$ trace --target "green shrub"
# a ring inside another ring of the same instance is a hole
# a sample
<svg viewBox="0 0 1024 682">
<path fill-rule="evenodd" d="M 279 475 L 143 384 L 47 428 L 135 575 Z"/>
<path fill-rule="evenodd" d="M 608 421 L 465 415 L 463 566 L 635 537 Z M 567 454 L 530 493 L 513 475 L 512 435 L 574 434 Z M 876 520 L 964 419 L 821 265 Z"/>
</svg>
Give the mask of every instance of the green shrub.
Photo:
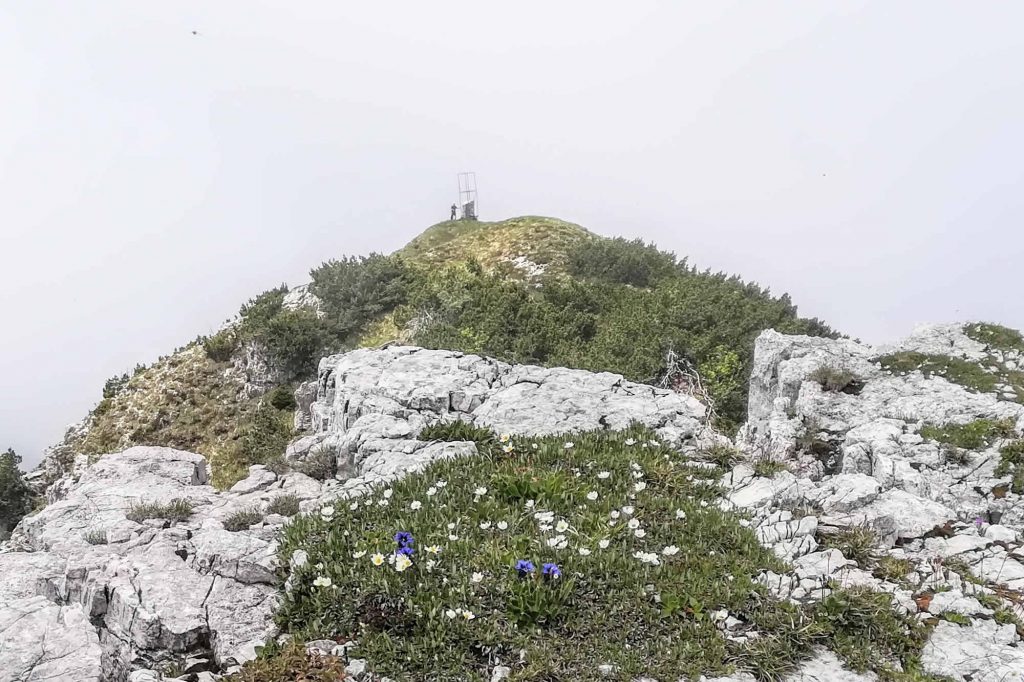
<svg viewBox="0 0 1024 682">
<path fill-rule="evenodd" d="M 211 336 L 202 338 L 202 344 L 208 358 L 216 362 L 226 362 L 230 360 L 237 346 L 237 340 L 235 332 L 232 328 L 217 332 Z"/>
<path fill-rule="evenodd" d="M 948 424 L 940 426 L 928 424 L 921 427 L 920 434 L 923 438 L 967 450 L 980 450 L 989 447 L 999 439 L 1014 436 L 1014 422 L 1009 420 L 978 419 L 965 424 Z"/>
<path fill-rule="evenodd" d="M 276 496 L 268 505 L 266 509 L 266 514 L 269 515 L 275 514 L 288 517 L 297 515 L 300 511 L 300 500 L 296 495 L 290 494 Z"/>
<path fill-rule="evenodd" d="M 628 240 L 622 238 L 587 240 L 581 244 L 570 253 L 567 267 L 568 273 L 576 277 L 599 279 L 607 282 L 638 287 L 649 287 L 659 280 L 677 273 L 676 258 L 673 254 L 659 251 L 655 245 L 646 243 L 640 239 Z"/>
<path fill-rule="evenodd" d="M 851 370 L 841 367 L 827 365 L 819 367 L 808 376 L 809 379 L 820 384 L 824 390 L 832 392 L 841 392 L 847 389 L 853 385 L 858 381 L 858 377 Z"/>
<path fill-rule="evenodd" d="M 332 479 L 336 476 L 338 470 L 337 453 L 330 447 L 319 447 L 308 454 L 305 460 L 294 465 L 297 471 L 317 480 L 324 481 Z"/>
<path fill-rule="evenodd" d="M 267 401 L 261 401 L 253 411 L 244 417 L 244 421 L 238 425 L 234 442 L 224 456 L 216 460 L 217 466 L 213 466 L 213 483 L 220 488 L 229 487 L 232 482 L 243 479 L 250 465 L 271 463 L 281 460 L 293 433 L 293 422 L 291 414 L 276 409 Z"/>
<path fill-rule="evenodd" d="M 84 541 L 91 545 L 102 545 L 107 544 L 107 534 L 105 530 L 93 529 L 95 530 L 90 530 L 83 533 L 82 537 Z"/>
<path fill-rule="evenodd" d="M 291 682 L 300 680 L 304 682 L 338 682 L 349 679 L 345 672 L 346 663 L 338 657 L 308 654 L 302 642 L 293 641 L 283 646 L 271 645 L 264 647 L 256 659 L 245 663 L 239 671 L 225 678 L 227 682 Z"/>
<path fill-rule="evenodd" d="M 883 369 L 897 375 L 903 375 L 915 370 L 920 371 L 925 377 L 938 376 L 976 392 L 991 393 L 999 382 L 997 376 L 985 370 L 977 363 L 944 355 L 926 354 L 909 351 L 902 351 L 877 358 Z"/>
<path fill-rule="evenodd" d="M 1011 475 L 1011 490 L 1016 494 L 1024 494 L 1024 439 L 1017 439 L 1005 445 L 1000 449 L 1000 462 L 995 471 L 997 476 Z"/>
<path fill-rule="evenodd" d="M 15 527 L 22 518 L 32 510 L 35 496 L 24 480 L 23 475 L 19 467 L 22 460 L 11 448 L 0 455 L 0 538 L 5 538 Z"/>
<path fill-rule="evenodd" d="M 828 547 L 840 550 L 846 558 L 854 560 L 862 566 L 866 566 L 874 560 L 877 552 L 878 539 L 876 534 L 870 528 L 858 526 L 844 529 L 833 535 L 826 536 L 824 544 Z"/>
<path fill-rule="evenodd" d="M 1012 350 L 1024 352 L 1024 336 L 1018 330 L 996 324 L 986 323 L 972 323 L 964 326 L 963 331 L 969 337 L 979 342 L 1001 350 Z"/>
<path fill-rule="evenodd" d="M 151 519 L 165 519 L 175 522 L 188 520 L 193 512 L 193 505 L 190 500 L 183 498 L 176 498 L 167 503 L 145 502 L 133 503 L 126 515 L 127 519 L 139 523 Z"/>
<path fill-rule="evenodd" d="M 267 399 L 271 406 L 278 410 L 293 411 L 297 408 L 297 403 L 294 394 L 294 386 L 290 385 L 280 386 L 274 388 L 268 392 Z"/>
<path fill-rule="evenodd" d="M 226 518 L 223 523 L 224 528 L 229 531 L 234 532 L 248 529 L 251 526 L 262 521 L 264 517 L 263 511 L 257 506 L 245 508 L 235 512 Z"/>
<path fill-rule="evenodd" d="M 413 275 L 409 267 L 400 257 L 372 254 L 365 257 L 349 257 L 338 260 L 332 260 L 311 271 L 311 291 L 322 300 L 326 323 L 333 339 L 343 343 L 349 341 L 370 322 L 393 310 L 407 300 Z"/>
</svg>

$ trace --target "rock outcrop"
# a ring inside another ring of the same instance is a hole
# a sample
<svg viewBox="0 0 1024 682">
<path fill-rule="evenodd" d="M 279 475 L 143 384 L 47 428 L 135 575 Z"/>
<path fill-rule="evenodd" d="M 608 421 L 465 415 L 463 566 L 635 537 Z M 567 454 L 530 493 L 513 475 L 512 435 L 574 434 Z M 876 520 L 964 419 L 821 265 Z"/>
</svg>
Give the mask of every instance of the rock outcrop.
<svg viewBox="0 0 1024 682">
<path fill-rule="evenodd" d="M 752 462 L 770 462 L 771 476 L 757 476 L 751 464 L 740 464 L 721 481 L 728 492 L 722 505 L 748 512 L 760 540 L 793 565 L 789 574 L 764 573 L 761 581 L 780 597 L 800 602 L 821 599 L 835 587 L 865 586 L 892 594 L 894 607 L 930 623 L 949 614 L 967 626 L 939 620 L 922 655 L 924 671 L 956 680 L 1024 680 L 1020 634 L 1006 618 L 1024 615 L 1024 546 L 1024 497 L 1015 493 L 1008 474 L 997 472 L 1001 446 L 1024 433 L 1024 406 L 1000 379 L 991 380 L 994 390 L 984 393 L 975 385 L 962 386 L 933 372 L 887 372 L 879 360 L 895 352 L 956 358 L 983 372 L 999 372 L 1017 361 L 1010 354 L 972 340 L 957 326 L 925 327 L 894 348 L 876 349 L 850 341 L 762 333 L 757 342 L 750 394 L 749 419 L 738 440 Z M 925 439 L 921 428 L 999 422 L 1008 430 L 972 451 Z M 899 577 L 877 569 L 879 559 L 897 560 L 907 573 Z M 823 368 L 843 376 L 842 385 L 828 385 L 828 373 Z M 992 606 L 1003 611 L 997 622 Z"/>
<path fill-rule="evenodd" d="M 317 384 L 299 388 L 297 424 L 309 424 L 315 432 L 289 446 L 293 461 L 324 449 L 338 460 L 338 480 L 318 481 L 297 472 L 279 476 L 261 466 L 253 466 L 248 477 L 223 494 L 209 486 L 206 461 L 199 455 L 166 448 L 137 447 L 99 458 L 94 464 L 79 456 L 73 474 L 57 483 L 62 495 L 40 512 L 23 520 L 16 530 L 10 551 L 0 554 L 0 574 L 5 576 L 0 603 L 0 660 L 4 661 L 1 680 L 45 679 L 53 681 L 125 680 L 130 672 L 189 662 L 192 670 L 226 671 L 254 655 L 254 647 L 274 633 L 270 622 L 278 593 L 277 534 L 286 518 L 270 515 L 245 529 L 227 530 L 236 512 L 265 507 L 276 497 L 293 494 L 307 510 L 342 496 L 359 495 L 368 483 L 420 468 L 435 459 L 475 453 L 472 442 L 430 443 L 416 438 L 429 423 L 459 419 L 506 432 L 537 435 L 598 428 L 621 429 L 636 421 L 652 426 L 665 439 L 680 444 L 696 442 L 702 431 L 703 405 L 689 397 L 629 382 L 617 375 L 510 365 L 472 355 L 400 347 L 354 352 L 324 359 Z M 182 520 L 137 517 L 137 506 L 185 503 L 191 512 Z"/>
</svg>

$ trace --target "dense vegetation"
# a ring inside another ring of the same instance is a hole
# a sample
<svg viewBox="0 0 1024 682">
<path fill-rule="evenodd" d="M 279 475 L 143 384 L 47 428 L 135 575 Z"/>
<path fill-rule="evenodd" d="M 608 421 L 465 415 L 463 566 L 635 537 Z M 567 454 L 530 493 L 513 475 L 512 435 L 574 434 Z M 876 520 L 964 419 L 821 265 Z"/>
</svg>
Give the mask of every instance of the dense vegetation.
<svg viewBox="0 0 1024 682">
<path fill-rule="evenodd" d="M 236 323 L 151 365 L 108 381 L 87 435 L 64 450 L 97 455 L 135 445 L 164 445 L 202 453 L 211 460 L 216 486 L 230 486 L 254 463 L 278 464 L 290 437 L 294 385 L 313 377 L 324 354 L 393 341 L 484 354 L 508 361 L 617 372 L 632 380 L 692 390 L 715 406 L 718 427 L 728 431 L 744 418 L 747 382 L 755 336 L 769 326 L 786 333 L 833 334 L 819 321 L 799 318 L 791 301 L 734 277 L 695 270 L 684 261 L 640 241 L 599 238 L 577 226 L 552 219 L 520 218 L 498 223 L 444 223 L 430 229 L 397 254 L 333 259 L 312 270 L 310 291 L 320 299 L 320 310 L 285 307 L 286 286 L 272 288 L 242 305 Z M 250 383 L 253 372 L 261 382 Z"/>
<path fill-rule="evenodd" d="M 475 261 L 425 266 L 400 256 L 374 255 L 328 262 L 312 271 L 312 291 L 323 301 L 322 315 L 282 308 L 283 289 L 270 290 L 243 307 L 240 326 L 227 332 L 238 343 L 254 340 L 269 352 L 290 380 L 310 375 L 323 352 L 397 340 L 424 346 L 484 354 L 512 362 L 558 365 L 620 373 L 632 380 L 667 385 L 680 382 L 683 369 L 697 369 L 703 380 L 703 389 L 716 404 L 721 426 L 730 427 L 742 420 L 754 337 L 769 326 L 787 333 L 830 335 L 834 332 L 819 321 L 801 319 L 787 296 L 775 297 L 759 287 L 725 275 L 698 271 L 674 257 L 640 241 L 588 238 L 567 255 L 563 271 L 528 283 L 500 268 L 489 270 Z M 222 348 L 223 338 L 207 342 L 208 350 Z"/>
<path fill-rule="evenodd" d="M 858 589 L 837 591 L 818 604 L 801 608 L 772 599 L 755 579 L 762 570 L 781 567 L 740 518 L 716 507 L 718 470 L 693 467 L 675 451 L 658 444 L 645 429 L 532 439 L 502 437 L 459 425 L 452 428 L 449 438 L 477 437 L 481 455 L 442 462 L 350 502 L 342 500 L 286 527 L 280 558 L 286 565 L 304 551 L 278 619 L 281 626 L 301 639 L 359 640 L 352 655 L 367 659 L 375 672 L 406 680 L 487 680 L 493 665 L 512 665 L 514 681 L 598 679 L 597 665 L 612 665 L 610 679 L 630 680 L 645 674 L 658 679 L 693 679 L 743 669 L 763 680 L 781 679 L 819 644 L 832 648 L 854 669 L 878 671 L 886 679 L 928 679 L 912 676 L 926 628 L 894 612 L 889 595 Z M 761 634 L 747 643 L 728 640 L 721 628 L 727 613 Z M 434 427 L 431 438 L 445 438 L 444 427 Z"/>
<path fill-rule="evenodd" d="M 22 458 L 10 449 L 0 455 L 0 540 L 6 539 L 22 517 L 32 509 L 34 496 L 32 492 L 26 484 L 19 466 Z"/>
</svg>

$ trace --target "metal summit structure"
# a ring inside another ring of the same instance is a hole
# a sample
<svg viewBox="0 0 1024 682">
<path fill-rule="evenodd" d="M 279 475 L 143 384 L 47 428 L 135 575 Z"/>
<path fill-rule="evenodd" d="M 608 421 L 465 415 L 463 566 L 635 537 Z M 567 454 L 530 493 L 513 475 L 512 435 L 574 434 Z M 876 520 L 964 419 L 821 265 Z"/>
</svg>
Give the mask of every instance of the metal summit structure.
<svg viewBox="0 0 1024 682">
<path fill-rule="evenodd" d="M 458 174 L 459 196 L 458 205 L 461 211 L 461 218 L 465 220 L 477 220 L 478 199 L 475 172 L 464 172 Z"/>
</svg>

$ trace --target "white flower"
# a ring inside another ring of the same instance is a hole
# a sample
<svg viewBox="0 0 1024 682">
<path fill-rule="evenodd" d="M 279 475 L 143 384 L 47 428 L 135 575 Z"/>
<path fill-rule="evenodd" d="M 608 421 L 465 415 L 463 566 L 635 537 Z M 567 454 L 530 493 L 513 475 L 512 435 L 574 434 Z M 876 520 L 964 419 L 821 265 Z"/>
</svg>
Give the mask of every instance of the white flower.
<svg viewBox="0 0 1024 682">
<path fill-rule="evenodd" d="M 635 462 L 630 462 L 630 466 L 632 470 L 637 471 L 641 470 L 641 469 L 640 465 Z"/>
<path fill-rule="evenodd" d="M 596 501 L 598 498 L 598 493 L 595 491 L 591 491 L 587 494 L 586 498 L 590 501 Z"/>
<path fill-rule="evenodd" d="M 634 531 L 634 533 L 635 537 L 640 538 L 641 538 L 645 537 L 646 533 L 645 529 L 639 528 Z"/>
<path fill-rule="evenodd" d="M 375 553 L 370 557 L 371 563 L 375 566 L 380 566 L 384 563 L 385 559 L 384 555 L 380 553 Z"/>
<path fill-rule="evenodd" d="M 473 572 L 471 578 L 471 582 L 476 583 L 480 583 L 484 580 L 484 575 L 479 572 Z"/>
<path fill-rule="evenodd" d="M 352 502 L 349 506 L 350 511 L 355 511 L 357 510 L 359 505 L 358 501 L 354 502 Z"/>
<path fill-rule="evenodd" d="M 366 551 L 357 551 L 352 554 L 352 558 L 355 559 L 359 559 L 366 555 Z"/>
<path fill-rule="evenodd" d="M 514 449 L 513 445 L 511 443 L 507 443 L 509 444 L 504 445 L 502 449 L 506 454 L 510 454 L 513 453 Z"/>
<path fill-rule="evenodd" d="M 439 546 L 435 545 L 431 545 L 424 548 L 426 552 L 433 554 L 438 554 L 441 550 Z"/>
<path fill-rule="evenodd" d="M 458 540 L 459 538 L 460 537 L 455 534 L 449 534 L 448 536 L 448 540 L 453 542 Z"/>
<path fill-rule="evenodd" d="M 455 610 L 449 609 L 445 611 L 445 615 L 450 619 L 453 619 L 458 615 Z"/>
<path fill-rule="evenodd" d="M 392 565 L 396 564 L 395 563 L 396 556 L 395 554 L 391 554 L 387 556 L 387 562 Z"/>
<path fill-rule="evenodd" d="M 607 549 L 610 545 L 610 541 L 607 539 L 603 539 L 598 542 L 598 544 L 599 548 L 603 549 Z"/>
<path fill-rule="evenodd" d="M 701 500 L 699 504 L 701 506 L 700 507 L 704 508 L 708 507 L 708 502 L 705 500 Z"/>
<path fill-rule="evenodd" d="M 531 446 L 533 450 L 538 450 L 538 444 L 534 443 L 533 442 L 532 446 Z"/>
<path fill-rule="evenodd" d="M 662 548 L 662 554 L 665 556 L 671 556 L 676 554 L 680 551 L 678 547 L 674 545 L 670 545 Z"/>
<path fill-rule="evenodd" d="M 621 516 L 621 512 L 617 510 L 614 510 L 610 512 L 610 517 L 613 519 L 617 519 Z"/>
<path fill-rule="evenodd" d="M 395 563 L 395 570 L 398 572 L 403 572 L 411 566 L 412 566 L 412 562 L 405 554 L 401 554 L 396 556 Z"/>
<path fill-rule="evenodd" d="M 454 523 L 448 523 L 447 525 L 447 529 L 450 530 L 454 530 L 456 526 L 456 524 Z"/>
<path fill-rule="evenodd" d="M 716 551 L 714 550 L 710 550 L 709 552 L 709 556 L 714 556 L 716 555 Z"/>
<path fill-rule="evenodd" d="M 742 527 L 750 527 L 751 523 L 748 519 L 741 519 L 740 518 L 739 523 Z"/>
<path fill-rule="evenodd" d="M 506 433 L 502 433 L 499 437 L 500 442 L 504 443 L 508 443 L 509 442 L 511 438 L 510 434 Z"/>
<path fill-rule="evenodd" d="M 623 514 L 627 515 L 632 515 L 635 511 L 633 506 L 624 506 L 621 510 Z"/>
<path fill-rule="evenodd" d="M 428 560 L 425 565 L 425 570 L 426 568 L 427 572 L 432 572 L 437 562 L 434 560 Z"/>
<path fill-rule="evenodd" d="M 556 532 L 560 533 L 564 533 L 569 527 L 569 525 L 564 519 L 560 519 L 555 526 Z"/>
<path fill-rule="evenodd" d="M 502 531 L 507 530 L 509 524 L 505 521 L 499 521 L 497 524 L 497 528 Z"/>
<path fill-rule="evenodd" d="M 444 480 L 438 480 L 435 484 L 437 488 L 444 488 L 447 484 L 448 483 Z"/>
<path fill-rule="evenodd" d="M 477 487 L 474 491 L 474 495 L 478 497 L 481 496 L 485 495 L 488 491 L 489 490 L 485 487 L 481 486 L 482 487 Z"/>
<path fill-rule="evenodd" d="M 612 527 L 616 525 L 616 521 L 612 520 L 609 520 L 606 524 L 610 527 Z"/>
<path fill-rule="evenodd" d="M 637 492 L 641 492 L 645 490 L 647 486 L 646 482 L 642 481 L 638 481 L 634 486 L 634 490 Z"/>
<path fill-rule="evenodd" d="M 326 506 L 321 508 L 320 512 L 321 516 L 325 519 L 329 519 L 333 516 L 335 512 L 335 508 L 332 506 Z"/>
<path fill-rule="evenodd" d="M 629 446 L 635 445 L 636 441 L 636 440 L 632 438 L 628 438 L 625 442 L 626 445 Z"/>
<path fill-rule="evenodd" d="M 476 616 L 471 611 L 467 610 L 463 610 L 461 614 L 464 619 L 468 621 L 471 620 L 475 619 Z"/>
<path fill-rule="evenodd" d="M 632 472 L 632 477 L 636 479 L 642 478 L 644 474 L 643 473 L 642 471 L 638 470 Z"/>
<path fill-rule="evenodd" d="M 426 492 L 426 496 L 430 497 L 434 496 L 437 492 L 437 488 L 434 486 L 430 486 Z"/>
<path fill-rule="evenodd" d="M 639 520 L 635 518 L 632 518 L 628 523 L 628 527 L 633 530 L 638 529 L 641 525 Z"/>
<path fill-rule="evenodd" d="M 547 546 L 557 549 L 564 549 L 567 545 L 567 538 L 563 535 L 557 535 L 552 537 L 547 540 Z"/>
<path fill-rule="evenodd" d="M 525 507 L 528 511 L 534 508 L 536 503 L 535 500 L 531 499 L 525 503 Z"/>
<path fill-rule="evenodd" d="M 388 499 L 384 498 L 383 498 L 378 501 L 378 505 L 382 507 L 388 507 L 390 503 Z"/>
<path fill-rule="evenodd" d="M 313 582 L 314 586 L 321 587 L 330 587 L 332 583 L 331 578 L 324 576 L 318 576 Z"/>
<path fill-rule="evenodd" d="M 479 528 L 482 530 L 486 530 L 490 529 L 492 525 L 490 521 L 484 521 L 479 523 Z"/>
<path fill-rule="evenodd" d="M 587 548 L 582 548 L 582 547 L 578 549 L 578 553 L 582 556 L 587 556 L 591 554 L 591 550 Z"/>
<path fill-rule="evenodd" d="M 412 511 L 416 511 L 420 509 L 422 507 L 422 503 L 418 500 L 414 500 L 414 501 L 410 503 L 410 508 Z"/>
<path fill-rule="evenodd" d="M 388 489 L 384 490 L 383 495 L 384 498 L 389 499 L 392 497 L 393 493 L 393 489 Z"/>
<path fill-rule="evenodd" d="M 538 522 L 545 523 L 554 523 L 554 512 L 547 511 L 545 512 L 535 512 L 534 517 Z"/>
<path fill-rule="evenodd" d="M 732 581 L 734 580 L 734 576 L 732 575 L 727 575 L 726 577 L 727 581 L 733 582 Z"/>
<path fill-rule="evenodd" d="M 539 526 L 539 530 L 542 532 L 547 532 L 551 530 L 552 529 L 552 525 L 547 523 L 541 523 Z"/>
<path fill-rule="evenodd" d="M 681 520 L 686 518 L 686 514 L 684 510 L 680 509 L 676 509 L 678 510 L 675 510 L 675 518 Z"/>
<path fill-rule="evenodd" d="M 598 478 L 602 480 L 607 479 L 612 475 L 609 471 L 602 471 L 597 474 Z"/>
<path fill-rule="evenodd" d="M 646 563 L 652 565 L 659 565 L 660 561 L 657 555 L 658 554 L 639 551 L 633 553 L 633 557 L 639 560 L 643 563 Z"/>
<path fill-rule="evenodd" d="M 571 442 L 565 442 L 564 447 L 564 449 L 568 450 L 573 448 L 575 443 Z"/>
</svg>

